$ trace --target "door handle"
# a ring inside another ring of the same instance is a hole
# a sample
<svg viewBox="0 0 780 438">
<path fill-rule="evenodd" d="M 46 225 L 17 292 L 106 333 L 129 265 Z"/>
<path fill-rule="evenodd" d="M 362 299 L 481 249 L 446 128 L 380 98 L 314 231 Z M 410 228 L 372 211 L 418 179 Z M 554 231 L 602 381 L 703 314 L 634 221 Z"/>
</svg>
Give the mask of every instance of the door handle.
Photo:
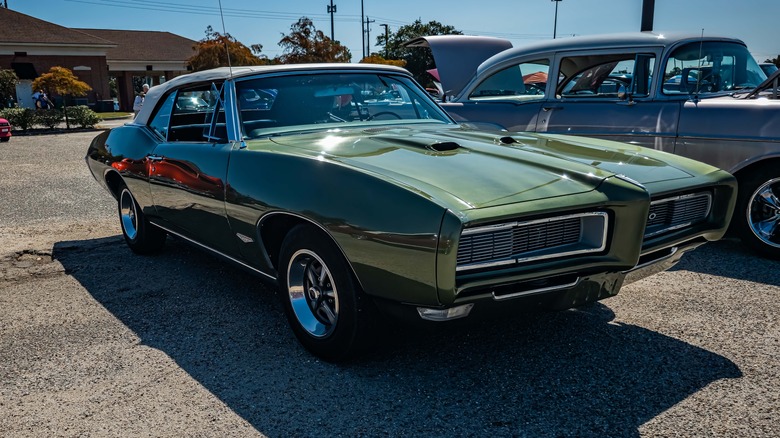
<svg viewBox="0 0 780 438">
<path fill-rule="evenodd" d="M 147 160 L 155 162 L 156 161 L 161 161 L 165 159 L 165 156 L 155 155 L 150 154 L 146 156 Z"/>
<path fill-rule="evenodd" d="M 566 107 L 560 106 L 545 106 L 547 107 L 542 107 L 542 109 L 544 112 L 548 112 L 552 110 L 562 110 Z"/>
</svg>

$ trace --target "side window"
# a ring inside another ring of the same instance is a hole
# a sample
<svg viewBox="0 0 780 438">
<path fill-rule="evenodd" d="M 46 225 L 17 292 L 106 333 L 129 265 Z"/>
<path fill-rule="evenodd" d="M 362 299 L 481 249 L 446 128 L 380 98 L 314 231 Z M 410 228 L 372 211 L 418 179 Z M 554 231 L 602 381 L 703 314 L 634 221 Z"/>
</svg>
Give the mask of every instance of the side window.
<svg viewBox="0 0 780 438">
<path fill-rule="evenodd" d="M 707 42 L 686 44 L 676 49 L 668 59 L 664 72 L 663 93 L 669 95 L 674 95 L 694 93 L 702 94 L 726 92 L 748 88 L 754 88 L 767 78 L 745 46 L 730 42 Z"/>
<path fill-rule="evenodd" d="M 156 133 L 162 137 L 162 139 L 166 140 L 168 136 L 168 132 L 171 116 L 171 112 L 176 93 L 175 92 L 169 94 L 162 102 L 157 109 L 155 115 L 149 123 L 149 127 Z"/>
<path fill-rule="evenodd" d="M 206 142 L 212 142 L 226 139 L 226 133 L 224 109 L 221 104 L 221 84 L 209 84 L 179 90 L 175 96 L 168 137 L 169 141 Z"/>
<path fill-rule="evenodd" d="M 558 95 L 563 98 L 597 98 L 617 100 L 621 93 L 631 92 L 634 97 L 648 97 L 655 60 L 653 55 L 637 55 L 633 53 L 621 54 L 595 55 L 563 58 L 561 62 L 561 68 L 558 86 Z"/>
<path fill-rule="evenodd" d="M 514 65 L 504 69 L 492 75 L 479 84 L 469 96 L 469 100 L 492 100 L 499 99 L 504 100 L 508 99 L 521 101 L 532 100 L 544 100 L 550 62 L 546 60 L 538 60 Z"/>
</svg>

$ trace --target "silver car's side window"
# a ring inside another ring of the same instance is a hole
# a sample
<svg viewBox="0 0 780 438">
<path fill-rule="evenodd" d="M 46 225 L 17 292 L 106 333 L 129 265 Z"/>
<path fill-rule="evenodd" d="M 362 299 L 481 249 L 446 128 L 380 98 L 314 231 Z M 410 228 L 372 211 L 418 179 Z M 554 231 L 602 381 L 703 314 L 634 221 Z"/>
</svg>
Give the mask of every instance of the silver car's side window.
<svg viewBox="0 0 780 438">
<path fill-rule="evenodd" d="M 544 99 L 550 64 L 549 60 L 544 59 L 512 65 L 493 74 L 479 84 L 469 96 L 469 100 L 503 100 L 532 101 Z"/>
<path fill-rule="evenodd" d="M 766 76 L 745 46 L 731 42 L 699 42 L 684 45 L 676 49 L 667 60 L 662 90 L 664 94 L 670 95 L 694 93 L 699 94 L 706 94 L 732 91 L 753 88 L 765 80 Z"/>
<path fill-rule="evenodd" d="M 563 58 L 561 62 L 559 82 L 557 88 L 557 95 L 562 98 L 578 98 L 619 100 L 624 93 L 632 93 L 633 97 L 648 97 L 655 60 L 654 56 L 648 55 L 640 57 L 642 66 L 637 66 L 637 53 L 591 55 Z"/>
</svg>

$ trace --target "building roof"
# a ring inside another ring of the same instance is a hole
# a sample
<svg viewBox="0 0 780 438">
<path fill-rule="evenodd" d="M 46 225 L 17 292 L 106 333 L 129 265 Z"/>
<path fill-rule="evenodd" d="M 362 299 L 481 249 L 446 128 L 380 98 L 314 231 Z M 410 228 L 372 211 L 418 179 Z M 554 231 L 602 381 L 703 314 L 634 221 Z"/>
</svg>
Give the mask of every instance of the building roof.
<svg viewBox="0 0 780 438">
<path fill-rule="evenodd" d="M 197 42 L 168 32 L 154 31 L 121 30 L 101 29 L 73 29 L 86 34 L 92 35 L 97 38 L 112 41 L 117 46 L 108 50 L 106 57 L 108 61 L 141 61 L 145 62 L 158 61 L 185 61 L 196 53 L 194 47 Z"/>
<path fill-rule="evenodd" d="M 64 46 L 71 45 L 113 48 L 114 43 L 98 36 L 88 34 L 77 30 L 64 27 L 23 14 L 10 9 L 0 8 L 0 43 L 7 44 L 48 44 Z"/>
</svg>

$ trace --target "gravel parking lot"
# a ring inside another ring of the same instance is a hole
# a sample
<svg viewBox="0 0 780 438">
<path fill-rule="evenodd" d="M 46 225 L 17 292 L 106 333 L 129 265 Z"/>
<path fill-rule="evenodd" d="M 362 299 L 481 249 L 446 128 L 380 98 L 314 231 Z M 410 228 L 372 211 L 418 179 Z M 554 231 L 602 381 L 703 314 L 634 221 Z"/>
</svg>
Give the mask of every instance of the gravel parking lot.
<svg viewBox="0 0 780 438">
<path fill-rule="evenodd" d="M 171 238 L 160 256 L 135 257 L 120 239 L 114 201 L 90 176 L 82 158 L 95 131 L 68 134 L 16 137 L 0 146 L 0 436 L 547 436 L 777 436 L 780 413 L 780 264 L 746 253 L 735 240 L 726 240 L 699 248 L 674 269 L 625 287 L 619 296 L 578 310 L 521 315 L 514 319 L 420 332 L 401 327 L 394 328 L 370 355 L 340 367 L 317 360 L 297 344 L 285 321 L 273 286 Z"/>
</svg>

